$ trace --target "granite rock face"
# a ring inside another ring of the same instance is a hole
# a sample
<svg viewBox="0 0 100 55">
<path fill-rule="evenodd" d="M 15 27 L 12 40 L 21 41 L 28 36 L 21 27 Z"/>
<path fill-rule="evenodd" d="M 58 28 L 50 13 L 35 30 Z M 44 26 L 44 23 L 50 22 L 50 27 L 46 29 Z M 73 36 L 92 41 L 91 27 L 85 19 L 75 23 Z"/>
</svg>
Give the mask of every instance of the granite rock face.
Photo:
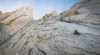
<svg viewBox="0 0 100 55">
<path fill-rule="evenodd" d="M 1 21 L 0 22 L 8 26 L 8 31 L 9 29 L 10 33 L 14 33 L 15 32 L 21 28 L 25 25 L 32 20 L 33 20 L 33 14 L 32 13 L 33 11 L 31 6 L 29 6 L 29 7 L 17 9 L 16 11 L 10 12 L 9 12 L 2 14 L 0 18 L 1 18 Z"/>
<path fill-rule="evenodd" d="M 100 6 L 99 8 L 100 4 L 100 1 L 98 0 L 84 0 L 82 1 L 81 1 L 77 3 L 72 7 L 71 8 L 69 11 L 73 12 L 74 11 L 78 11 L 79 15 L 70 16 L 65 18 L 63 18 L 61 19 L 65 21 L 76 22 L 80 22 L 89 23 L 90 24 L 91 23 L 96 24 L 100 24 L 99 20 L 100 22 L 100 15 L 99 17 L 100 11 Z M 78 6 L 78 7 L 77 8 L 77 6 Z M 81 17 L 81 18 L 80 19 L 80 17 Z"/>
<path fill-rule="evenodd" d="M 69 12 L 69 10 L 65 11 L 58 15 L 56 15 L 55 16 L 56 12 L 51 12 L 51 14 L 54 14 L 54 16 L 52 16 L 49 20 L 49 17 L 46 17 L 47 21 L 46 19 L 44 23 L 44 18 L 41 19 L 36 21 L 34 20 L 33 22 L 32 20 L 27 23 L 27 24 L 24 25 L 23 24 L 18 26 L 21 26 L 23 25 L 24 27 L 18 29 L 20 30 L 14 29 L 17 30 L 15 33 L 13 30 L 12 33 L 14 32 L 14 33 L 15 34 L 11 34 L 11 32 L 6 28 L 12 27 L 2 22 L 2 24 L 0 24 L 0 55 L 100 55 L 100 23 L 99 25 L 100 19 L 99 15 L 100 10 L 99 5 L 100 5 L 99 0 L 82 0 L 78 2 L 78 5 L 75 5 L 72 7 L 71 8 Z M 78 7 L 76 6 L 80 6 L 80 4 L 82 4 L 80 8 L 76 9 Z M 98 9 L 94 9 L 94 7 L 96 8 Z M 13 21 L 12 25 L 14 23 Z M 13 11 L 16 12 L 18 11 Z M 29 14 L 32 15 L 31 13 Z M 48 16 L 50 15 L 45 15 Z M 25 12 L 24 14 L 26 14 Z M 30 17 L 32 16 L 28 16 Z M 96 5 L 93 5 L 94 4 Z M 65 15 L 67 16 L 64 16 Z M 7 35 L 4 35 L 5 34 Z"/>
</svg>

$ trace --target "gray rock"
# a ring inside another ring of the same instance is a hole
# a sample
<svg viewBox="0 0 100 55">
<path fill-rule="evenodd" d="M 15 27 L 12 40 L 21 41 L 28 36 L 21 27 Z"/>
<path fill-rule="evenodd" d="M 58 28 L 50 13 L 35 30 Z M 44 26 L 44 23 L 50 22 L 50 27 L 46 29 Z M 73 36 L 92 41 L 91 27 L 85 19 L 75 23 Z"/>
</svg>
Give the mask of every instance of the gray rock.
<svg viewBox="0 0 100 55">
<path fill-rule="evenodd" d="M 99 8 L 99 4 L 96 3 L 98 3 L 97 0 L 90 0 L 89 2 L 85 3 L 84 2 L 87 0 L 81 1 L 79 2 L 83 2 L 80 8 L 77 10 L 79 13 L 80 14 L 69 16 L 64 18 L 63 16 L 66 12 L 67 14 L 69 10 L 65 11 L 57 16 L 53 17 L 51 17 L 51 19 L 44 22 L 44 19 L 41 19 L 33 22 L 33 21 L 26 22 L 28 23 L 22 26 L 24 27 L 20 28 L 15 30 L 17 30 L 16 33 L 12 34 L 11 33 L 9 37 L 9 32 L 6 28 L 4 24 L 0 25 L 0 43 L 4 42 L 4 43 L 0 45 L 0 55 L 100 55 L 100 25 L 99 12 L 100 12 Z M 75 10 L 77 9 L 72 9 L 72 8 L 70 9 Z M 21 14 L 17 15 L 20 16 L 20 15 Z M 7 37 L 6 38 L 6 39 L 3 38 Z M 7 40 L 7 41 L 4 40 L 8 39 Z M 91 5 L 94 4 L 96 5 Z M 96 8 L 98 9 L 93 9 Z M 71 19 L 68 19 L 69 18 Z"/>
</svg>

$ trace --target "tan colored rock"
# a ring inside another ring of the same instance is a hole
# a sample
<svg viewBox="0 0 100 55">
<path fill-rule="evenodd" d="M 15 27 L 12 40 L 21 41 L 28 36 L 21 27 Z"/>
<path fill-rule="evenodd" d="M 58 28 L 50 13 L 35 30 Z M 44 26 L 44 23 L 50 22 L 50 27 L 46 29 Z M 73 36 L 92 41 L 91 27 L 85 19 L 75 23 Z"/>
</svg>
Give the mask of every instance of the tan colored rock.
<svg viewBox="0 0 100 55">
<path fill-rule="evenodd" d="M 0 21 L 2 21 L 7 18 L 11 15 L 12 15 L 13 12 L 7 12 L 0 15 Z"/>
<path fill-rule="evenodd" d="M 78 15 L 80 13 L 77 11 L 71 11 L 73 12 L 69 12 L 64 14 L 64 18 L 67 17 L 75 15 Z"/>
<path fill-rule="evenodd" d="M 45 22 L 51 20 L 53 16 L 54 17 L 58 15 L 58 14 L 56 10 L 53 11 L 49 14 L 45 14 L 45 16 L 43 16 Z"/>
<path fill-rule="evenodd" d="M 57 16 L 58 14 L 56 10 L 55 10 L 51 12 L 51 16 Z"/>
<path fill-rule="evenodd" d="M 27 7 L 25 7 L 15 10 L 17 11 L 9 12 L 8 14 L 8 12 L 3 14 L 0 18 L 1 18 L 1 23 L 2 23 L 8 26 L 8 30 L 11 32 L 14 32 L 21 28 L 30 21 L 33 20 L 33 12 L 32 14 L 33 11 L 31 6 Z M 11 13 L 13 14 L 11 16 L 10 12 Z"/>
<path fill-rule="evenodd" d="M 1 22 L 5 24 L 9 24 L 9 23 L 13 21 L 11 20 L 17 19 L 22 16 L 30 16 L 31 13 L 32 15 L 32 10 L 29 9 L 31 8 L 26 7 L 28 8 L 22 8 L 18 10 L 17 9 L 15 13 L 12 13 L 14 14 L 2 21 Z M 32 16 L 29 18 L 25 18 L 28 19 L 32 18 Z"/>
</svg>

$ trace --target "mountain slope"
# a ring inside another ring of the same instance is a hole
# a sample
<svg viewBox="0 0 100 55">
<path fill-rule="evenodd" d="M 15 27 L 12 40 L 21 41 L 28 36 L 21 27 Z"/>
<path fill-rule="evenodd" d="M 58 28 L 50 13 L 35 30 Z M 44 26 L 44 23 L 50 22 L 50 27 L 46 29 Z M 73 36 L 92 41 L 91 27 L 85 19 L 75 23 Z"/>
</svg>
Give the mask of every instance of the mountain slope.
<svg viewBox="0 0 100 55">
<path fill-rule="evenodd" d="M 12 26 L 8 26 L 4 23 L 0 25 L 1 32 L 0 33 L 0 41 L 3 41 L 1 42 L 0 43 L 0 55 L 100 55 L 100 22 L 100 16 L 99 18 L 100 12 L 100 7 L 99 9 L 100 1 L 98 0 L 82 0 L 80 1 L 70 8 L 70 10 L 67 10 L 58 15 L 56 11 L 51 12 L 51 14 L 49 14 L 45 15 L 42 19 L 36 21 L 32 21 L 32 19 L 31 19 L 25 24 L 19 25 L 22 27 L 14 30 L 18 30 L 16 32 L 12 31 L 12 32 L 8 29 L 7 28 Z M 4 41 L 2 37 L 6 37 L 8 36 L 7 40 L 4 38 Z M 4 36 L 4 33 L 9 33 L 7 34 Z M 25 12 L 24 14 L 26 14 Z M 29 15 L 28 17 L 30 17 Z M 2 34 L 3 32 L 3 36 Z M 94 9 L 95 8 L 97 9 Z"/>
</svg>

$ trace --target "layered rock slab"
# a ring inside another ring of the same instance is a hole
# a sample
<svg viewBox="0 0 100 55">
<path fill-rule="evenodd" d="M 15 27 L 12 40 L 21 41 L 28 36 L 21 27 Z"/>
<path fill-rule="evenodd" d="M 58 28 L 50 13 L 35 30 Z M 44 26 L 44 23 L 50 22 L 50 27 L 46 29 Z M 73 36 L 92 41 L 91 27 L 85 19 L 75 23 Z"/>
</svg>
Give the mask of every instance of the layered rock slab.
<svg viewBox="0 0 100 55">
<path fill-rule="evenodd" d="M 17 9 L 17 10 L 9 13 L 8 12 L 3 14 L 1 18 L 3 18 L 3 20 L 0 21 L 2 23 L 8 26 L 8 29 L 10 31 L 11 34 L 15 33 L 18 30 L 23 27 L 24 25 L 26 25 L 28 22 L 30 22 L 31 20 L 33 20 L 33 14 L 32 13 L 33 11 L 31 6 L 24 8 Z M 10 14 L 10 13 L 12 13 Z M 5 16 L 5 15 L 7 15 Z M 10 16 L 8 17 L 8 16 Z M 9 14 L 9 15 L 8 15 Z M 7 17 L 6 16 L 7 16 Z M 5 18 L 4 18 L 5 17 Z"/>
<path fill-rule="evenodd" d="M 26 26 L 24 25 L 26 25 L 31 21 L 33 21 L 33 13 L 32 15 L 33 10 L 31 6 L 27 6 L 29 7 L 25 7 L 15 10 L 17 11 L 3 13 L 0 15 L 0 31 L 1 29 L 0 34 L 0 47 L 1 51 L 0 49 L 0 55 L 3 55 L 7 53 L 2 53 L 2 51 L 5 51 L 7 47 L 12 43 L 8 42 L 13 38 L 14 35 L 20 31 L 18 30 L 24 29 L 22 28 Z M 15 38 L 14 42 L 16 39 L 17 38 L 19 37 L 14 37 Z M 20 36 L 20 38 L 21 38 L 21 37 Z M 13 54 L 12 53 L 12 55 L 13 55 Z"/>
</svg>

